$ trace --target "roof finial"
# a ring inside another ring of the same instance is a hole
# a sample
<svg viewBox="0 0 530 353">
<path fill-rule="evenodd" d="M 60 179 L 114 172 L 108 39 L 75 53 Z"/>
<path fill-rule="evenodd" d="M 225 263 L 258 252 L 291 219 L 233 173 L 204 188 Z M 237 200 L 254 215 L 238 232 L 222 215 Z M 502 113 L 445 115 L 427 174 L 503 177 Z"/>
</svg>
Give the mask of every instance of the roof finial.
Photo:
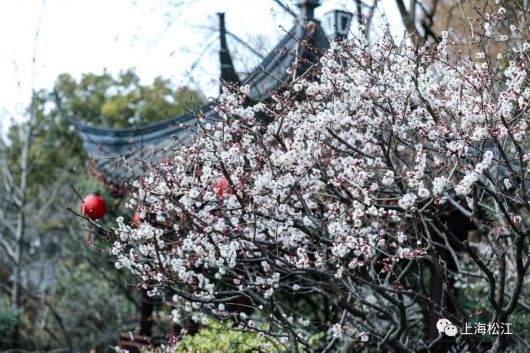
<svg viewBox="0 0 530 353">
<path fill-rule="evenodd" d="M 320 6 L 320 1 L 318 0 L 299 0 L 297 4 L 297 5 L 300 9 L 300 17 L 307 20 L 313 20 L 314 18 L 314 9 L 319 6 Z"/>
<path fill-rule="evenodd" d="M 227 46 L 226 35 L 227 33 L 225 25 L 225 13 L 218 13 L 219 19 L 220 43 L 220 54 L 221 76 L 220 75 L 221 83 L 220 91 L 222 94 L 222 87 L 223 83 L 240 83 L 239 78 L 234 68 L 231 56 Z"/>
</svg>

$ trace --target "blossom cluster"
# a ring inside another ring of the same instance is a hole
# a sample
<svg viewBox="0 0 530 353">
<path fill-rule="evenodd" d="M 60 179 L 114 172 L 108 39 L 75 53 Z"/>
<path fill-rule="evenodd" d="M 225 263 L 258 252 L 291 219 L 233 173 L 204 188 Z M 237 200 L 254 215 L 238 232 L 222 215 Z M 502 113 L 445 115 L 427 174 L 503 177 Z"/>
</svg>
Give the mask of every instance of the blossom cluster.
<svg viewBox="0 0 530 353">
<path fill-rule="evenodd" d="M 403 288 L 399 274 L 408 263 L 426 260 L 433 251 L 435 230 L 443 227 L 436 220 L 453 207 L 473 217 L 489 196 L 513 212 L 513 204 L 528 208 L 525 184 L 529 167 L 528 143 L 530 98 L 528 48 L 517 53 L 500 74 L 485 63 L 465 60 L 448 60 L 447 35 L 437 47 L 418 48 L 407 42 L 396 44 L 387 35 L 371 46 L 358 39 L 333 43 L 311 70 L 319 75 L 316 81 L 300 77 L 271 95 L 270 102 L 249 104 L 247 87 L 223 92 L 216 110 L 217 118 L 199 120 L 201 133 L 193 144 L 174 150 L 160 166 L 135 182 L 136 192 L 129 206 L 139 210 L 143 222 L 136 228 L 119 219 L 113 249 L 117 267 L 130 269 L 159 293 L 171 291 L 175 320 L 184 315 L 208 314 L 223 318 L 234 317 L 242 326 L 257 330 L 241 298 L 277 327 L 290 327 L 285 335 L 306 343 L 311 327 L 318 331 L 315 314 L 298 310 L 286 298 L 326 298 L 340 315 L 328 317 L 329 339 L 341 339 L 347 331 L 355 339 L 366 342 L 371 334 L 383 338 L 388 327 L 373 327 L 344 305 L 369 310 L 378 304 L 366 301 L 366 291 L 390 288 L 395 293 Z M 483 232 L 510 233 L 522 225 L 502 216 L 501 222 L 484 224 Z"/>
</svg>

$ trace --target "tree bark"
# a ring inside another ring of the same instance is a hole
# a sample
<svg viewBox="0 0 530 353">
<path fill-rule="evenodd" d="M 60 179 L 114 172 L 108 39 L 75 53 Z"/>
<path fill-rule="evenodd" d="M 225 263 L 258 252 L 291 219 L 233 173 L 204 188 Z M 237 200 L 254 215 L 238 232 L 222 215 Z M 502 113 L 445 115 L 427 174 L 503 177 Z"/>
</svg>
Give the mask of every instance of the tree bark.
<svg viewBox="0 0 530 353">
<path fill-rule="evenodd" d="M 21 283 L 22 267 L 24 262 L 23 253 L 23 248 L 25 239 L 26 223 L 25 211 L 27 192 L 28 163 L 29 161 L 29 149 L 31 141 L 31 120 L 20 132 L 21 147 L 20 168 L 20 173 L 17 208 L 17 217 L 15 235 L 14 267 L 12 287 L 11 298 L 12 309 L 18 312 L 20 310 L 21 290 Z M 19 336 L 19 328 L 18 321 L 14 331 L 13 339 L 16 346 Z M 13 190 L 15 193 L 17 190 Z"/>
</svg>

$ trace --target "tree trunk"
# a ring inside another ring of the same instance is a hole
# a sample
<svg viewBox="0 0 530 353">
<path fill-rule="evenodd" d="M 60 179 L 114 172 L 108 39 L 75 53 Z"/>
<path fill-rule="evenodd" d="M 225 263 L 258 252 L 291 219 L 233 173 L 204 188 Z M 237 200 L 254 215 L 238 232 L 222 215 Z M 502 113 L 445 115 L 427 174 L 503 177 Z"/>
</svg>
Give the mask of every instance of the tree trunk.
<svg viewBox="0 0 530 353">
<path fill-rule="evenodd" d="M 140 307 L 140 335 L 151 337 L 152 335 L 152 315 L 154 307 L 150 297 L 147 294 L 147 290 L 142 290 L 142 297 Z"/>
<path fill-rule="evenodd" d="M 21 281 L 22 269 L 24 260 L 23 255 L 23 249 L 25 237 L 26 224 L 25 209 L 26 203 L 29 150 L 31 138 L 31 122 L 21 130 L 21 140 L 20 173 L 17 208 L 17 219 L 15 237 L 14 271 L 13 276 L 11 299 L 12 308 L 19 313 L 20 308 L 21 292 Z M 16 347 L 19 334 L 19 326 L 17 321 L 13 339 Z"/>
</svg>

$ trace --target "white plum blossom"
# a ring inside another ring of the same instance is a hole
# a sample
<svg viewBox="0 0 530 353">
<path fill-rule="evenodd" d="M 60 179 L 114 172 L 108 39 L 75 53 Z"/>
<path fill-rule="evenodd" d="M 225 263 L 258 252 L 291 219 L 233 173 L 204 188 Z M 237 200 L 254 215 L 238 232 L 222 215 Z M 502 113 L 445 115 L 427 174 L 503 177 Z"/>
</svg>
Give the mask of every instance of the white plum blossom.
<svg viewBox="0 0 530 353">
<path fill-rule="evenodd" d="M 367 342 L 369 341 L 369 337 L 365 332 L 361 332 L 359 335 L 359 338 L 361 342 Z"/>
<path fill-rule="evenodd" d="M 398 202 L 398 203 L 401 208 L 406 210 L 412 207 L 415 203 L 417 198 L 416 195 L 412 194 L 405 194 Z"/>
<path fill-rule="evenodd" d="M 394 182 L 394 172 L 392 171 L 387 171 L 382 179 L 382 184 L 386 186 L 389 186 L 393 184 Z"/>
<path fill-rule="evenodd" d="M 443 177 L 438 177 L 434 178 L 433 183 L 433 190 L 432 188 L 433 194 L 437 195 L 441 193 L 446 185 L 447 181 L 445 177 L 441 176 Z"/>
<path fill-rule="evenodd" d="M 403 243 L 407 238 L 407 236 L 402 232 L 398 232 L 397 234 L 397 238 L 399 243 Z"/>
<path fill-rule="evenodd" d="M 418 190 L 418 196 L 422 198 L 426 198 L 430 196 L 430 192 L 427 188 L 423 187 L 419 187 Z"/>
<path fill-rule="evenodd" d="M 335 323 L 331 328 L 331 333 L 333 338 L 335 338 L 339 339 L 343 337 L 343 329 L 341 324 L 339 323 Z"/>
<path fill-rule="evenodd" d="M 411 301 L 416 300 L 440 317 L 445 315 L 417 285 L 420 274 L 413 272 L 411 282 L 407 271 L 428 270 L 442 262 L 432 255 L 441 246 L 444 254 L 455 240 L 446 228 L 451 211 L 459 213 L 476 225 L 489 251 L 478 251 L 466 243 L 442 260 L 465 259 L 467 273 L 485 272 L 484 278 L 496 277 L 498 269 L 483 263 L 504 252 L 491 249 L 493 243 L 511 251 L 516 246 L 524 246 L 529 227 L 527 220 L 528 200 L 521 183 L 529 184 L 529 69 L 527 52 L 504 52 L 510 63 L 495 63 L 495 57 L 477 62 L 474 57 L 448 59 L 447 32 L 438 46 L 417 47 L 409 41 L 396 42 L 388 35 L 368 45 L 364 37 L 334 43 L 304 75 L 294 77 L 264 102 L 249 104 L 250 86 L 225 90 L 214 109 L 216 117 L 199 119 L 201 131 L 192 143 L 167 152 L 165 162 L 134 182 L 132 206 L 142 214 L 142 222 L 137 228 L 118 218 L 111 252 L 118 268 L 130 270 L 146 285 L 176 295 L 170 302 L 174 321 L 192 315 L 201 323 L 207 315 L 240 317 L 241 327 L 257 329 L 261 325 L 247 318 L 266 318 L 275 336 L 304 345 L 305 338 L 327 326 L 331 338 L 351 337 L 364 343 L 385 342 L 404 352 L 403 342 L 413 340 L 422 347 L 409 328 L 400 331 L 400 316 L 416 309 Z M 332 311 L 328 316 L 296 311 L 287 298 L 307 298 L 306 307 Z M 444 270 L 444 288 L 450 286 L 451 267 Z M 484 27 L 493 39 L 495 28 L 493 23 Z M 521 266 L 519 262 L 510 260 L 505 267 Z M 246 307 L 252 307 L 255 313 L 243 316 Z M 366 302 L 367 297 L 376 295 L 379 302 Z M 499 212 L 486 221 L 479 216 Z M 315 325 L 315 318 L 328 320 Z M 377 317 L 385 324 L 369 321 Z"/>
<path fill-rule="evenodd" d="M 455 192 L 456 190 L 457 194 L 464 195 L 468 195 L 472 192 L 472 188 L 475 182 L 479 181 L 479 174 L 474 171 L 469 173 L 460 181 L 460 182 L 455 188 Z"/>
<path fill-rule="evenodd" d="M 493 159 L 493 153 L 490 151 L 486 151 L 484 154 L 483 160 L 475 166 L 474 171 L 468 172 L 456 187 L 455 190 L 457 194 L 464 195 L 468 195 L 471 193 L 473 185 L 478 181 L 480 177 L 487 169 L 490 165 Z"/>
</svg>

